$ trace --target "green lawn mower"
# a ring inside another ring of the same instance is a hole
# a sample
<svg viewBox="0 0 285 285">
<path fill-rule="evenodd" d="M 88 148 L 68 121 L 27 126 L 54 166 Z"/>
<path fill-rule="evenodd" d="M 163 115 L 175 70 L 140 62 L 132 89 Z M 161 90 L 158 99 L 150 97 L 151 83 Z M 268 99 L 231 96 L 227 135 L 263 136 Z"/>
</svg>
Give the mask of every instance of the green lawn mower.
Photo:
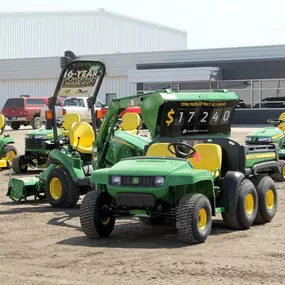
<svg viewBox="0 0 285 285">
<path fill-rule="evenodd" d="M 13 138 L 9 135 L 2 134 L 4 130 L 5 126 L 5 118 L 3 114 L 0 114 L 0 169 L 3 168 L 10 168 L 12 164 L 13 160 L 17 154 L 17 150 L 16 149 L 12 144 L 16 143 L 15 142 L 14 138 Z"/>
<path fill-rule="evenodd" d="M 278 151 L 279 162 L 281 169 L 281 175 L 274 175 L 274 179 L 279 182 L 285 181 L 285 133 L 284 135 L 285 127 L 285 113 L 282 113 L 278 119 L 273 118 L 266 121 L 271 125 L 263 128 L 254 132 L 253 132 L 246 136 L 246 140 L 245 141 L 247 145 L 258 145 L 275 144 Z"/>
<path fill-rule="evenodd" d="M 281 169 L 275 144 L 244 146 L 229 138 L 232 118 L 238 98 L 235 93 L 226 91 L 173 93 L 166 91 L 156 92 L 118 99 L 114 99 L 111 103 L 95 144 L 97 148 L 97 161 L 91 176 L 91 182 L 96 189 L 87 193 L 83 199 L 80 210 L 80 221 L 82 229 L 87 236 L 92 238 L 109 236 L 113 231 L 116 218 L 123 216 L 137 216 L 144 224 L 162 224 L 169 220 L 175 221 L 179 239 L 188 243 L 197 243 L 204 242 L 210 233 L 212 225 L 212 217 L 221 212 L 225 224 L 231 229 L 242 230 L 250 228 L 253 223 L 263 224 L 272 220 L 275 215 L 277 207 L 277 190 L 272 178 L 274 174 L 280 174 Z M 110 167 L 105 155 L 111 150 L 105 135 L 100 132 L 105 133 L 106 126 L 112 127 L 116 122 L 117 115 L 126 107 L 140 105 L 142 118 L 152 137 L 152 142 L 145 147 L 144 156 L 124 158 Z"/>
<path fill-rule="evenodd" d="M 65 66 L 60 75 L 58 83 L 53 97 L 49 98 L 49 111 L 47 111 L 46 130 L 53 130 L 53 141 L 49 142 L 48 167 L 37 177 L 30 179 L 12 178 L 9 183 L 7 195 L 14 201 L 21 201 L 26 200 L 28 196 L 33 196 L 46 199 L 52 206 L 68 208 L 75 206 L 80 196 L 91 190 L 93 186 L 90 183 L 90 176 L 96 161 L 97 153 L 97 149 L 93 145 L 94 141 L 100 141 L 104 140 L 108 146 L 108 150 L 100 153 L 108 162 L 108 166 L 112 166 L 123 158 L 143 155 L 144 147 L 151 141 L 146 137 L 133 135 L 128 132 L 117 130 L 122 120 L 118 119 L 115 124 L 106 125 L 97 132 L 96 119 L 96 115 L 94 107 L 101 84 L 105 75 L 105 65 L 99 61 L 93 61 L 75 60 Z M 84 96 L 89 96 L 88 101 L 93 121 L 92 126 L 84 122 L 78 122 L 72 125 L 68 133 L 68 145 L 63 145 L 60 141 L 60 137 L 56 129 L 55 103 L 58 96 L 72 96 L 78 89 L 85 90 Z M 110 115 L 116 118 L 116 113 Z M 134 113 L 131 117 L 140 115 Z"/>
</svg>

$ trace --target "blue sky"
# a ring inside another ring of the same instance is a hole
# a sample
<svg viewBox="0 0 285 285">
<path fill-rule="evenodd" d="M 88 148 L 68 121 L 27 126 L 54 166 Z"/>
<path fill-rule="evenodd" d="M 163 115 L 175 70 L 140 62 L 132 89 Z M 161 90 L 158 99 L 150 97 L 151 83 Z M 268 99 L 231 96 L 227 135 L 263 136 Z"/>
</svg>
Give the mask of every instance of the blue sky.
<svg viewBox="0 0 285 285">
<path fill-rule="evenodd" d="M 1 1 L 0 11 L 48 11 L 71 10 L 93 10 L 99 8 L 103 8 L 131 16 L 185 30 L 188 32 L 188 48 L 192 49 L 263 45 L 285 44 L 285 1 L 279 0 L 246 0 L 233 1 L 219 0 L 212 1 L 208 0 L 177 0 L 173 1 L 167 0 L 145 0 L 141 1 L 137 0 L 73 0 L 11 0 L 9 1 Z"/>
</svg>

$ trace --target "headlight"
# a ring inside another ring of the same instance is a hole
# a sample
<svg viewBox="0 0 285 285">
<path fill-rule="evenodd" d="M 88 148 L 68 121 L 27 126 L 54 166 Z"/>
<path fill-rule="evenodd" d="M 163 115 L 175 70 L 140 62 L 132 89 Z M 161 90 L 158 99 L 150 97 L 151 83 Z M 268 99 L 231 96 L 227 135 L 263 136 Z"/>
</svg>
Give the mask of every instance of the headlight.
<svg viewBox="0 0 285 285">
<path fill-rule="evenodd" d="M 119 176 L 112 176 L 111 179 L 111 183 L 114 185 L 120 185 L 121 183 L 121 177 Z"/>
<path fill-rule="evenodd" d="M 245 142 L 251 142 L 252 138 L 250 137 L 246 137 Z"/>
<path fill-rule="evenodd" d="M 154 180 L 154 182 L 155 186 L 160 187 L 164 185 L 164 178 L 159 176 L 156 176 Z"/>
<path fill-rule="evenodd" d="M 35 134 L 34 139 L 46 139 L 46 136 L 40 135 L 36 135 Z"/>
<path fill-rule="evenodd" d="M 30 135 L 26 135 L 25 138 L 25 139 L 29 139 L 30 137 Z"/>
<path fill-rule="evenodd" d="M 266 138 L 259 138 L 258 141 L 261 142 L 272 142 L 272 138 L 268 137 L 264 137 Z"/>
</svg>

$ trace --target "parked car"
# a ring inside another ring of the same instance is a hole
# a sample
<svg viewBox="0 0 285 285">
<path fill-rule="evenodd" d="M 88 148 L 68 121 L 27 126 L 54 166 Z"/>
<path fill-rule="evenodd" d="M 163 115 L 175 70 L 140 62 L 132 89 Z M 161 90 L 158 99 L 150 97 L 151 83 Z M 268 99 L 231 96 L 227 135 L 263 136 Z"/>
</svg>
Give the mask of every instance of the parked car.
<svg viewBox="0 0 285 285">
<path fill-rule="evenodd" d="M 63 101 L 65 98 L 63 97 L 59 97 L 58 96 L 57 101 L 55 106 L 56 116 L 58 122 L 62 120 L 63 116 L 63 110 L 62 112 L 63 106 Z M 46 121 L 45 115 L 47 110 L 48 110 L 48 105 L 44 105 L 40 110 L 40 120 L 41 124 L 44 124 Z"/>
<path fill-rule="evenodd" d="M 40 111 L 41 107 L 48 104 L 48 97 L 31 97 L 28 95 L 23 95 L 16 98 L 9 98 L 4 105 L 2 112 L 6 119 L 6 124 L 10 126 L 14 130 L 18 130 L 22 125 L 26 126 L 31 125 L 33 129 L 37 129 L 41 127 L 40 116 Z"/>
<path fill-rule="evenodd" d="M 254 104 L 253 108 L 285 108 L 285 97 L 267 97 L 261 100 L 261 107 L 259 103 Z"/>
</svg>

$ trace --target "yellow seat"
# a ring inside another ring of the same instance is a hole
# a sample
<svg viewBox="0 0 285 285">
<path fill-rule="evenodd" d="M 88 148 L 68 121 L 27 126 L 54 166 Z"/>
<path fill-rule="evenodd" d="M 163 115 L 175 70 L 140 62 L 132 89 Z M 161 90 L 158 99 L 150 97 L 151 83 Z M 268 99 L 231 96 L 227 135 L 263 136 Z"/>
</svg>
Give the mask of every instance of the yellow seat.
<svg viewBox="0 0 285 285">
<path fill-rule="evenodd" d="M 64 130 L 62 130 L 62 132 L 64 136 L 68 136 L 70 128 L 71 128 L 74 123 L 82 122 L 81 121 L 81 116 L 79 114 L 75 113 L 70 113 L 72 114 L 65 114 L 62 126 L 63 125 Z"/>
<path fill-rule="evenodd" d="M 212 174 L 214 178 L 218 178 L 219 177 L 221 173 L 222 159 L 222 150 L 220 146 L 216 144 L 210 144 L 207 143 L 203 144 L 197 144 L 192 147 L 198 152 L 200 158 L 197 162 L 193 157 L 188 159 L 195 169 L 200 169 L 209 170 Z"/>
<path fill-rule="evenodd" d="M 284 132 L 285 132 L 285 122 L 283 123 L 279 124 L 278 128 Z M 279 120 L 284 120 L 285 121 L 285 112 L 283 113 L 279 116 Z"/>
<path fill-rule="evenodd" d="M 146 156 L 153 156 L 170 157 L 177 157 L 169 151 L 168 148 L 169 143 L 155 143 L 151 145 L 150 146 L 146 152 Z M 174 153 L 174 148 L 175 147 L 171 146 L 171 149 Z"/>
<path fill-rule="evenodd" d="M 135 135 L 138 134 L 138 129 L 141 124 L 141 120 L 140 116 L 136 113 L 125 113 L 122 117 L 123 122 L 120 125 L 120 127 L 122 130 Z"/>
<path fill-rule="evenodd" d="M 0 134 L 2 134 L 5 127 L 6 121 L 5 116 L 2 114 L 0 114 Z"/>
<path fill-rule="evenodd" d="M 69 133 L 69 137 L 70 145 L 79 152 L 85 154 L 92 154 L 92 149 L 93 143 L 95 140 L 95 135 L 93 129 L 89 123 L 85 122 L 79 122 L 75 124 L 74 124 L 70 130 Z"/>
</svg>

